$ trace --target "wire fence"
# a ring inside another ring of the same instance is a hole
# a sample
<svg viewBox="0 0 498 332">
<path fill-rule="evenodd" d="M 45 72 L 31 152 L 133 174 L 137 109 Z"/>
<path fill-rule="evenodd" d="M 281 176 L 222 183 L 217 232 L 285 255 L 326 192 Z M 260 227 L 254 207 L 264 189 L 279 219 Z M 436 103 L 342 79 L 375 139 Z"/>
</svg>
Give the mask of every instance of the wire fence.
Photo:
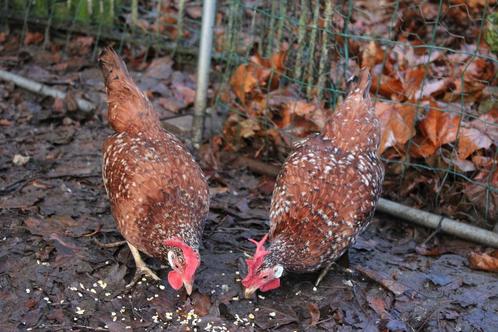
<svg viewBox="0 0 498 332">
<path fill-rule="evenodd" d="M 319 130 L 327 113 L 332 111 L 348 90 L 347 81 L 362 66 L 370 67 L 373 76 L 372 95 L 383 126 L 381 152 L 387 166 L 385 193 L 392 199 L 490 227 L 498 220 L 498 115 L 497 86 L 498 16 L 496 0 L 406 1 L 402 0 L 324 1 L 315 0 L 271 1 L 228 0 L 219 2 L 214 32 L 214 84 L 216 92 L 211 109 L 223 113 L 226 118 L 221 135 L 224 148 L 251 154 L 264 159 L 283 159 L 293 140 Z M 19 25 L 23 34 L 33 27 L 69 39 L 72 34 L 91 34 L 96 37 L 94 55 L 103 41 L 114 40 L 119 48 L 126 45 L 196 56 L 200 37 L 201 1 L 134 1 L 112 0 L 23 1 L 1 0 L 1 17 Z"/>
</svg>

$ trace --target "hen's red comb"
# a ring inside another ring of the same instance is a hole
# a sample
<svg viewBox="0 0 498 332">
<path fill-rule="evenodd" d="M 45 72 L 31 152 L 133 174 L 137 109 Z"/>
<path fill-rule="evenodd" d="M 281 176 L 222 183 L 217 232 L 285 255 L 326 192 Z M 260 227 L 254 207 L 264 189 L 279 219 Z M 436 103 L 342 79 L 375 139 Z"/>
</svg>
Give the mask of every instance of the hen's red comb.
<svg viewBox="0 0 498 332">
<path fill-rule="evenodd" d="M 246 263 L 248 268 L 248 272 L 247 275 L 242 282 L 244 286 L 255 274 L 259 267 L 263 264 L 264 258 L 269 252 L 264 248 L 264 244 L 267 240 L 268 234 L 266 234 L 259 242 L 252 239 L 248 240 L 256 245 L 256 250 L 252 258 L 246 259 Z"/>
<path fill-rule="evenodd" d="M 167 246 L 180 248 L 182 250 L 185 260 L 185 269 L 184 273 L 188 276 L 192 276 L 197 268 L 200 264 L 200 261 L 197 255 L 193 249 L 183 241 L 179 239 L 172 239 L 168 240 L 165 240 L 164 243 Z"/>
</svg>

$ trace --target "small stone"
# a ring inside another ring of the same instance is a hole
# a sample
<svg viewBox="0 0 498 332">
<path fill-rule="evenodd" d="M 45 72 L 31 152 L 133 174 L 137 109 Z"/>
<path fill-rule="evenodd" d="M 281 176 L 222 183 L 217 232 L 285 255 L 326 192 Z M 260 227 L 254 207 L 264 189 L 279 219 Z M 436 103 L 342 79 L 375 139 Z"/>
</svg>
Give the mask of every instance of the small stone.
<svg viewBox="0 0 498 332">
<path fill-rule="evenodd" d="M 16 166 L 22 166 L 28 163 L 30 159 L 30 157 L 28 156 L 24 156 L 20 154 L 15 154 L 12 161 Z"/>
<path fill-rule="evenodd" d="M 353 287 L 353 284 L 351 280 L 345 280 L 344 279 L 343 284 L 349 287 Z"/>
</svg>

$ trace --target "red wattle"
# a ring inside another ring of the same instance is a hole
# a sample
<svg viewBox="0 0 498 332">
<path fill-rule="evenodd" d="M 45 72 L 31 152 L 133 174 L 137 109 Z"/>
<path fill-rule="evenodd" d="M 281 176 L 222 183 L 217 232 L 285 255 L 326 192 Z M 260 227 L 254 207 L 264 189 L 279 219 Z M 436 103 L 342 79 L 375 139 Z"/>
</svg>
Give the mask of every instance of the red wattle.
<svg viewBox="0 0 498 332">
<path fill-rule="evenodd" d="M 172 288 L 176 290 L 178 290 L 182 287 L 183 283 L 182 279 L 179 273 L 175 271 L 170 271 L 168 274 L 168 281 Z"/>
<path fill-rule="evenodd" d="M 280 279 L 275 279 L 267 283 L 260 287 L 260 291 L 265 292 L 269 291 L 276 288 L 280 287 Z"/>
</svg>

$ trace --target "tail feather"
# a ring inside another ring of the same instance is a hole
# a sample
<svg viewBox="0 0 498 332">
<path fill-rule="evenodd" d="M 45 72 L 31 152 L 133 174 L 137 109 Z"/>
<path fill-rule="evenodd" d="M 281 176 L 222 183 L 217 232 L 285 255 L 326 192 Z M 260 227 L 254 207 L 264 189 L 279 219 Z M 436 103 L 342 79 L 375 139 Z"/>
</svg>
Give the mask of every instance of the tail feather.
<svg viewBox="0 0 498 332">
<path fill-rule="evenodd" d="M 371 84 L 371 77 L 369 69 L 364 67 L 360 70 L 359 74 L 352 77 L 347 81 L 347 84 L 351 93 L 360 93 L 366 99 L 369 95 Z"/>
<path fill-rule="evenodd" d="M 105 80 L 105 84 L 108 89 L 113 86 L 113 82 L 120 83 L 126 82 L 132 85 L 134 84 L 129 73 L 125 64 L 118 54 L 114 50 L 111 46 L 104 48 L 99 57 L 98 60 L 101 70 Z"/>
<path fill-rule="evenodd" d="M 371 77 L 370 72 L 368 68 L 364 67 L 365 68 L 362 68 L 359 74 L 359 78 L 358 89 L 363 92 L 363 93 L 368 94 L 371 84 Z"/>
<path fill-rule="evenodd" d="M 157 114 L 153 109 L 148 99 L 140 90 L 131 77 L 124 62 L 116 52 L 110 47 L 106 47 L 101 53 L 98 60 L 104 79 L 107 90 L 108 102 L 108 118 L 111 125 L 118 132 L 125 130 L 132 131 L 143 131 L 150 127 L 157 127 L 159 122 Z"/>
</svg>

